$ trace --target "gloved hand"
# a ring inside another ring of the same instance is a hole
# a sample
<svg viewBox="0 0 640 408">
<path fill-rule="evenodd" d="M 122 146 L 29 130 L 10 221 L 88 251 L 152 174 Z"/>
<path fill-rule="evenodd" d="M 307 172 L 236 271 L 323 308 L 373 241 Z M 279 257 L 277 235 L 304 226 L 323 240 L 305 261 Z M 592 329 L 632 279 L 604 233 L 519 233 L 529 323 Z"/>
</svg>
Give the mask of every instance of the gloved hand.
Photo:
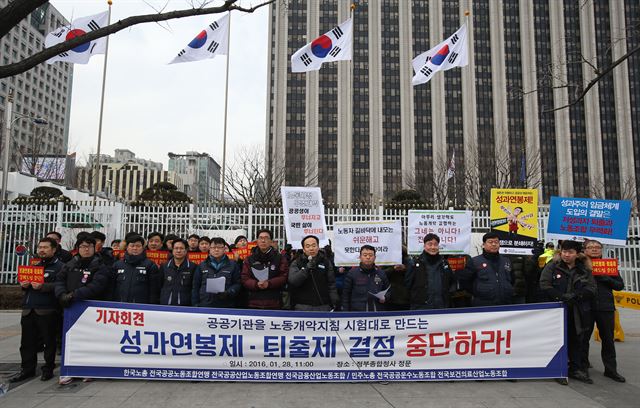
<svg viewBox="0 0 640 408">
<path fill-rule="evenodd" d="M 72 301 L 73 297 L 73 293 L 71 292 L 67 293 L 66 293 L 60 296 L 59 300 L 62 307 L 69 307 Z"/>
<path fill-rule="evenodd" d="M 306 266 L 307 270 L 317 269 L 317 265 L 316 258 L 311 259 L 313 260 L 308 261 L 307 265 Z"/>
<path fill-rule="evenodd" d="M 568 304 L 574 304 L 577 300 L 576 294 L 574 293 L 566 293 L 561 296 L 561 301 L 562 301 Z"/>
</svg>

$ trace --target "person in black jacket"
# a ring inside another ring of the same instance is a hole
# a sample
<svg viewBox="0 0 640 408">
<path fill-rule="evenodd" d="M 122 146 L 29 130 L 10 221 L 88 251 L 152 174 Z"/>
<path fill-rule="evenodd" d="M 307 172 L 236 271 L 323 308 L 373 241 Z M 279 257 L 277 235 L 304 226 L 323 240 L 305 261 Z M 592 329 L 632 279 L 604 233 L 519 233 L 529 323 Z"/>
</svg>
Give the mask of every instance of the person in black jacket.
<svg viewBox="0 0 640 408">
<path fill-rule="evenodd" d="M 20 347 L 21 363 L 21 372 L 10 380 L 10 382 L 19 382 L 35 376 L 35 372 L 37 364 L 37 354 L 41 338 L 44 343 L 44 357 L 45 363 L 42 368 L 41 380 L 46 381 L 52 378 L 55 365 L 57 324 L 59 320 L 59 310 L 58 303 L 54 294 L 54 283 L 57 275 L 63 267 L 63 263 L 55 255 L 57 247 L 57 241 L 47 236 L 39 241 L 37 249 L 38 256 L 41 260 L 37 266 L 44 266 L 44 283 L 26 282 L 19 282 L 24 293 L 22 307 L 21 327 L 22 331 Z"/>
<path fill-rule="evenodd" d="M 510 260 L 506 256 L 499 254 L 500 244 L 498 235 L 492 231 L 483 235 L 483 253 L 471 259 L 471 262 L 467 264 L 465 268 L 457 273 L 457 277 L 461 282 L 462 286 L 472 294 L 472 306 L 481 306 L 502 305 L 511 304 L 512 300 L 514 278 Z"/>
<path fill-rule="evenodd" d="M 193 277 L 196 269 L 196 265 L 187 259 L 187 252 L 188 244 L 184 239 L 177 238 L 172 240 L 172 255 L 171 259 L 160 267 L 160 274 L 162 278 L 162 287 L 160 295 L 160 304 L 182 306 L 192 306 L 192 294 L 191 296 Z"/>
<path fill-rule="evenodd" d="M 457 285 L 455 276 L 446 260 L 440 255 L 439 250 L 440 239 L 437 234 L 430 233 L 424 236 L 424 249 L 422 253 L 415 261 L 411 262 L 405 276 L 405 286 L 409 289 L 410 305 L 412 310 L 449 308 L 451 303 L 451 295 L 456 291 Z"/>
<path fill-rule="evenodd" d="M 62 248 L 61 244 L 62 236 L 59 232 L 55 231 L 51 231 L 46 234 L 46 237 L 52 239 L 56 242 L 57 246 L 55 256 L 64 263 L 68 262 L 72 259 L 73 255 L 68 251 Z"/>
<path fill-rule="evenodd" d="M 240 269 L 237 263 L 233 260 L 229 259 L 225 253 L 226 241 L 220 237 L 216 237 L 211 240 L 211 244 L 209 250 L 209 256 L 202 262 L 198 266 L 195 271 L 192 288 L 192 301 L 194 306 L 205 307 L 230 308 L 236 307 L 236 299 L 241 289 L 240 276 Z M 208 279 L 225 278 L 224 291 L 217 293 L 210 293 L 207 289 Z"/>
<path fill-rule="evenodd" d="M 389 282 L 385 273 L 375 266 L 376 250 L 373 246 L 365 245 L 360 248 L 360 265 L 351 269 L 347 274 L 344 281 L 344 286 L 342 296 L 342 311 L 381 311 L 385 310 L 384 304 L 391 296 Z M 379 297 L 375 296 L 386 290 L 383 296 Z"/>
<path fill-rule="evenodd" d="M 107 267 L 111 267 L 115 261 L 113 254 L 113 249 L 109 247 L 105 247 L 104 244 L 106 240 L 106 235 L 99 231 L 93 231 L 90 235 L 95 241 L 95 251 L 96 255 L 100 256 L 102 261 Z"/>
<path fill-rule="evenodd" d="M 152 304 L 158 304 L 162 282 L 162 278 L 156 265 L 146 257 L 144 249 L 144 238 L 138 235 L 131 235 L 126 238 L 127 247 L 125 255 L 123 260 L 116 261 L 113 266 L 113 275 L 114 287 L 112 300 L 120 302 Z"/>
<path fill-rule="evenodd" d="M 335 276 L 332 263 L 319 250 L 319 240 L 317 236 L 309 235 L 302 239 L 303 254 L 295 259 L 290 265 L 288 277 L 289 289 L 294 310 L 313 311 L 331 311 L 338 305 L 339 300 L 335 284 Z"/>
<path fill-rule="evenodd" d="M 584 355 L 588 358 L 589 353 L 589 344 L 594 327 L 594 323 L 597 325 L 601 340 L 601 356 L 604 367 L 604 375 L 618 382 L 626 382 L 625 378 L 617 372 L 617 367 L 614 334 L 615 320 L 615 305 L 612 290 L 620 291 L 624 289 L 624 283 L 622 279 L 619 275 L 615 276 L 596 275 L 594 277 L 596 284 L 596 294 L 592 301 L 590 318 L 586 323 L 586 331 L 583 339 Z M 588 240 L 583 243 L 585 251 L 585 255 L 592 259 L 597 259 L 602 258 L 602 245 L 599 241 L 593 240 Z M 585 367 L 589 367 L 588 359 L 583 363 Z"/>
</svg>

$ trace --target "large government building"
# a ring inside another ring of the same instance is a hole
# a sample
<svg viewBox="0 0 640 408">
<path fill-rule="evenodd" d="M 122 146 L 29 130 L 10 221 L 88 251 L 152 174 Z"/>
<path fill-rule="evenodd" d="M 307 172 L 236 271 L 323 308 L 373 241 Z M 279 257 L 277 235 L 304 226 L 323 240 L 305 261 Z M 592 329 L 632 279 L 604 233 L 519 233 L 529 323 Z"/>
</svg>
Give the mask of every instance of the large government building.
<svg viewBox="0 0 640 408">
<path fill-rule="evenodd" d="M 600 80 L 581 100 L 575 100 L 587 83 L 595 77 L 597 67 L 603 68 L 640 45 L 640 2 L 636 0 L 380 0 L 358 1 L 354 14 L 353 60 L 324 65 L 319 72 L 290 73 L 290 56 L 300 47 L 350 17 L 350 2 L 338 0 L 293 0 L 286 3 L 276 2 L 271 6 L 268 123 L 266 146 L 270 167 L 285 166 L 288 185 L 320 185 L 326 201 L 343 203 L 387 199 L 400 190 L 413 187 L 427 200 L 437 201 L 446 190 L 448 203 L 471 205 L 487 201 L 489 187 L 520 187 L 539 188 L 544 202 L 552 195 L 636 199 L 640 183 L 640 51 Z M 466 21 L 469 29 L 469 66 L 437 73 L 429 83 L 412 87 L 411 59 L 447 38 Z M 447 181 L 445 172 L 453 155 L 455 159 L 455 177 Z"/>
</svg>

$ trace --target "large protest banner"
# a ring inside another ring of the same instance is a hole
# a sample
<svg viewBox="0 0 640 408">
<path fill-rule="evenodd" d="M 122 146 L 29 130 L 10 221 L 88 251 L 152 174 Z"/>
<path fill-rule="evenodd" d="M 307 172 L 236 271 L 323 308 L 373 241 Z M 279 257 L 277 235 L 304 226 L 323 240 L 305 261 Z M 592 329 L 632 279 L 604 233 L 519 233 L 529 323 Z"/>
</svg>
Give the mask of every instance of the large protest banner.
<svg viewBox="0 0 640 408">
<path fill-rule="evenodd" d="M 335 266 L 355 266 L 359 264 L 359 254 L 360 248 L 364 245 L 370 245 L 376 248 L 376 265 L 391 265 L 402 264 L 402 226 L 400 221 L 373 221 L 351 222 L 335 222 L 333 230 L 334 236 L 333 248 L 335 256 Z"/>
<path fill-rule="evenodd" d="M 320 246 L 323 247 L 329 244 L 326 234 L 327 230 L 323 202 L 320 187 L 287 187 L 283 186 L 281 189 L 284 219 L 287 241 L 291 244 L 293 249 L 302 249 L 301 241 L 305 236 L 314 235 L 318 237 L 320 241 Z"/>
<path fill-rule="evenodd" d="M 193 308 L 91 301 L 75 303 L 65 311 L 61 376 L 175 380 L 244 381 L 407 381 L 536 378 L 558 378 L 567 376 L 567 356 L 565 342 L 565 313 L 561 303 L 548 303 L 477 308 L 394 312 L 336 313 Z"/>
<path fill-rule="evenodd" d="M 409 254 L 414 255 L 422 253 L 424 246 L 424 236 L 429 233 L 433 233 L 439 236 L 440 240 L 440 253 L 444 255 L 459 254 L 469 254 L 471 246 L 471 223 L 472 211 L 450 210 L 441 211 L 433 210 L 409 210 L 408 215 L 408 229 L 407 233 L 408 249 Z"/>
<path fill-rule="evenodd" d="M 491 189 L 491 200 L 490 213 L 491 231 L 498 234 L 500 241 L 500 253 L 511 254 L 530 255 L 538 238 L 538 190 L 534 189 Z"/>
<path fill-rule="evenodd" d="M 631 202 L 624 200 L 613 200 L 578 198 L 568 198 L 551 196 L 549 219 L 547 225 L 547 239 L 566 240 L 575 240 L 582 241 L 587 238 L 594 239 L 606 244 L 622 246 L 626 245 L 631 206 Z"/>
</svg>

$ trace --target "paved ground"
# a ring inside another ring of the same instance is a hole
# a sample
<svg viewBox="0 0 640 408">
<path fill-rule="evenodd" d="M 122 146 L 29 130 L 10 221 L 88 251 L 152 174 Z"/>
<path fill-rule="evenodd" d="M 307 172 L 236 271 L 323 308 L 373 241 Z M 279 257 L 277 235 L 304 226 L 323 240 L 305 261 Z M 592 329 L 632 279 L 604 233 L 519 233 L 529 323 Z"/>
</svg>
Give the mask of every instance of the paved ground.
<svg viewBox="0 0 640 408">
<path fill-rule="evenodd" d="M 619 370 L 627 379 L 627 383 L 619 384 L 602 376 L 603 367 L 599 357 L 600 345 L 592 341 L 590 358 L 594 367 L 590 372 L 595 384 L 588 385 L 571 380 L 569 386 L 562 386 L 553 381 L 521 381 L 513 383 L 504 381 L 468 382 L 455 382 L 368 384 L 267 384 L 168 382 L 122 380 L 114 381 L 102 380 L 91 383 L 76 382 L 62 388 L 53 380 L 42 382 L 37 378 L 12 388 L 8 393 L 0 397 L 0 407 L 28 408 L 32 407 L 63 408 L 84 407 L 98 408 L 107 407 L 184 407 L 193 408 L 219 406 L 246 407 L 331 407 L 364 407 L 368 408 L 387 407 L 453 407 L 460 408 L 473 407 L 504 408 L 519 407 L 556 408 L 575 407 L 583 408 L 598 407 L 617 408 L 638 406 L 640 399 L 640 311 L 621 309 L 621 317 L 627 341 L 617 344 Z M 16 312 L 0 312 L 0 384 L 19 369 L 20 314 Z"/>
</svg>

